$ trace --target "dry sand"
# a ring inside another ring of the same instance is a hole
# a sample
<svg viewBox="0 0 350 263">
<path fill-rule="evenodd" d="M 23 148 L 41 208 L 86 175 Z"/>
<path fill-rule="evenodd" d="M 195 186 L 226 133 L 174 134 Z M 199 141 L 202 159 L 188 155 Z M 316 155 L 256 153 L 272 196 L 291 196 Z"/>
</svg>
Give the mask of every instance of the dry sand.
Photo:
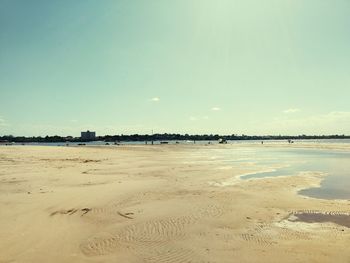
<svg viewBox="0 0 350 263">
<path fill-rule="evenodd" d="M 307 223 L 296 220 L 300 214 L 338 214 L 342 218 L 350 213 L 350 200 L 320 200 L 297 195 L 297 190 L 320 184 L 323 174 L 308 173 L 287 177 L 266 178 L 257 180 L 240 180 L 238 176 L 255 169 L 254 165 L 245 167 L 230 167 L 210 158 L 211 154 L 220 149 L 257 147 L 250 145 L 214 145 L 208 146 L 160 145 L 156 146 L 80 147 L 57 147 L 23 146 L 0 147 L 0 262 L 196 262 L 350 262 L 350 228 L 330 222 Z M 323 145 L 325 149 L 332 150 L 335 146 Z M 262 147 L 277 147 L 270 144 Z M 347 149 L 342 145 L 341 150 Z"/>
</svg>

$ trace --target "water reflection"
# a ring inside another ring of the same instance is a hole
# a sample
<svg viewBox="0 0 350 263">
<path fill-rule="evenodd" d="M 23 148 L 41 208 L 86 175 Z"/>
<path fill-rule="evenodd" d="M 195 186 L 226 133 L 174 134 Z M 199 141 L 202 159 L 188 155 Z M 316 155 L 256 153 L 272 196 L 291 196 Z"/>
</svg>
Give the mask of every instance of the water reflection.
<svg viewBox="0 0 350 263">
<path fill-rule="evenodd" d="M 306 189 L 299 191 L 299 194 L 305 195 L 310 197 L 326 199 L 350 199 L 350 153 L 325 150 L 305 149 L 280 149 L 256 148 L 255 152 L 249 161 L 254 161 L 257 166 L 262 168 L 262 172 L 258 172 L 242 176 L 243 180 L 263 178 L 265 177 L 286 176 L 296 175 L 302 172 L 320 172 L 328 174 L 322 182 L 320 187 Z M 275 167 L 278 166 L 266 172 L 266 168 L 271 166 Z"/>
</svg>

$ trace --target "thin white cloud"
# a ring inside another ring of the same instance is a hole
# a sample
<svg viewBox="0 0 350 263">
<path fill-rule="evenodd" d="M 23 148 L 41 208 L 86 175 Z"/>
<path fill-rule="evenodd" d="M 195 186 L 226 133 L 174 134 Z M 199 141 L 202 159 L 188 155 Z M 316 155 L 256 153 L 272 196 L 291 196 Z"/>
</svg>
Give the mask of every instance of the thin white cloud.
<svg viewBox="0 0 350 263">
<path fill-rule="evenodd" d="M 222 109 L 218 107 L 212 107 L 211 110 L 214 111 L 220 111 Z"/>
<path fill-rule="evenodd" d="M 2 127 L 9 126 L 5 119 L 1 116 L 0 117 L 0 127 Z"/>
<path fill-rule="evenodd" d="M 327 118 L 334 119 L 334 120 L 339 119 L 344 119 L 348 121 L 350 121 L 350 112 L 338 111 L 334 111 L 329 113 L 325 115 L 323 115 Z"/>
<path fill-rule="evenodd" d="M 287 134 L 291 135 L 304 134 L 320 134 L 349 134 L 350 128 L 350 112 L 340 111 L 333 111 L 328 113 L 308 116 L 304 116 L 294 115 L 287 118 L 285 117 L 281 117 L 275 118 L 269 122 L 264 122 L 256 121 L 250 124 L 249 131 L 253 133 L 260 134 Z"/>
<path fill-rule="evenodd" d="M 300 112 L 301 110 L 297 108 L 289 108 L 291 109 L 287 109 L 283 111 L 283 113 L 288 114 L 297 113 L 295 112 Z"/>
<path fill-rule="evenodd" d="M 152 100 L 150 101 L 156 102 L 160 101 L 160 98 L 158 97 L 154 97 L 150 99 Z"/>
<path fill-rule="evenodd" d="M 191 121 L 203 120 L 207 120 L 210 118 L 207 116 L 190 116 L 189 119 Z"/>
</svg>

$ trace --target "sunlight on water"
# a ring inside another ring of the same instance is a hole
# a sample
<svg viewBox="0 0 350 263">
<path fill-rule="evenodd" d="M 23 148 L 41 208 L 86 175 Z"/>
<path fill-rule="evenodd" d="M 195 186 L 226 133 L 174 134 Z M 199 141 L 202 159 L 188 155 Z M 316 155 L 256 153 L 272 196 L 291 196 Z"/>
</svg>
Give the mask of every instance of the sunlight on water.
<svg viewBox="0 0 350 263">
<path fill-rule="evenodd" d="M 326 150 L 310 149 L 260 148 L 256 148 L 240 153 L 239 151 L 226 149 L 221 150 L 221 154 L 223 162 L 228 163 L 235 164 L 239 163 L 242 167 L 252 163 L 261 169 L 258 171 L 242 175 L 240 178 L 244 180 L 255 179 L 259 179 L 268 177 L 287 176 L 297 175 L 302 172 L 315 172 L 326 173 L 327 175 L 321 183 L 321 186 L 302 190 L 298 193 L 306 196 L 324 199 L 350 199 L 350 153 Z"/>
</svg>

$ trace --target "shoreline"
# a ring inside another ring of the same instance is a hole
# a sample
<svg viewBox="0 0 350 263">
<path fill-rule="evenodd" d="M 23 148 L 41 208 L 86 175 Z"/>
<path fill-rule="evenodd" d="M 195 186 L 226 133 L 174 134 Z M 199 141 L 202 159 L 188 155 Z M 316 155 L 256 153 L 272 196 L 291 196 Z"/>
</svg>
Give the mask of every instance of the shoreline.
<svg viewBox="0 0 350 263">
<path fill-rule="evenodd" d="M 307 173 L 290 176 L 266 177 L 256 180 L 239 180 L 236 184 L 223 187 L 209 185 L 212 180 L 223 181 L 258 167 L 236 163 L 229 169 L 218 169 L 224 164 L 218 159 L 209 159 L 220 151 L 233 149 L 232 158 L 238 158 L 242 154 L 249 156 L 256 147 L 261 149 L 260 145 L 168 145 L 61 147 L 16 146 L 0 147 L 0 211 L 2 211 L 0 237 L 0 261 L 35 262 L 106 262 L 118 260 L 118 262 L 160 262 L 168 260 L 172 262 L 230 262 L 233 256 L 240 262 L 295 262 L 296 255 L 300 262 L 346 262 L 350 257 L 347 247 L 350 236 L 350 228 L 330 222 L 312 223 L 289 221 L 297 213 L 309 214 L 314 213 L 335 215 L 349 212 L 350 200 L 332 200 L 312 198 L 297 194 L 300 189 L 320 184 L 324 175 L 313 173 Z M 343 148 L 350 152 L 350 145 Z"/>
</svg>

